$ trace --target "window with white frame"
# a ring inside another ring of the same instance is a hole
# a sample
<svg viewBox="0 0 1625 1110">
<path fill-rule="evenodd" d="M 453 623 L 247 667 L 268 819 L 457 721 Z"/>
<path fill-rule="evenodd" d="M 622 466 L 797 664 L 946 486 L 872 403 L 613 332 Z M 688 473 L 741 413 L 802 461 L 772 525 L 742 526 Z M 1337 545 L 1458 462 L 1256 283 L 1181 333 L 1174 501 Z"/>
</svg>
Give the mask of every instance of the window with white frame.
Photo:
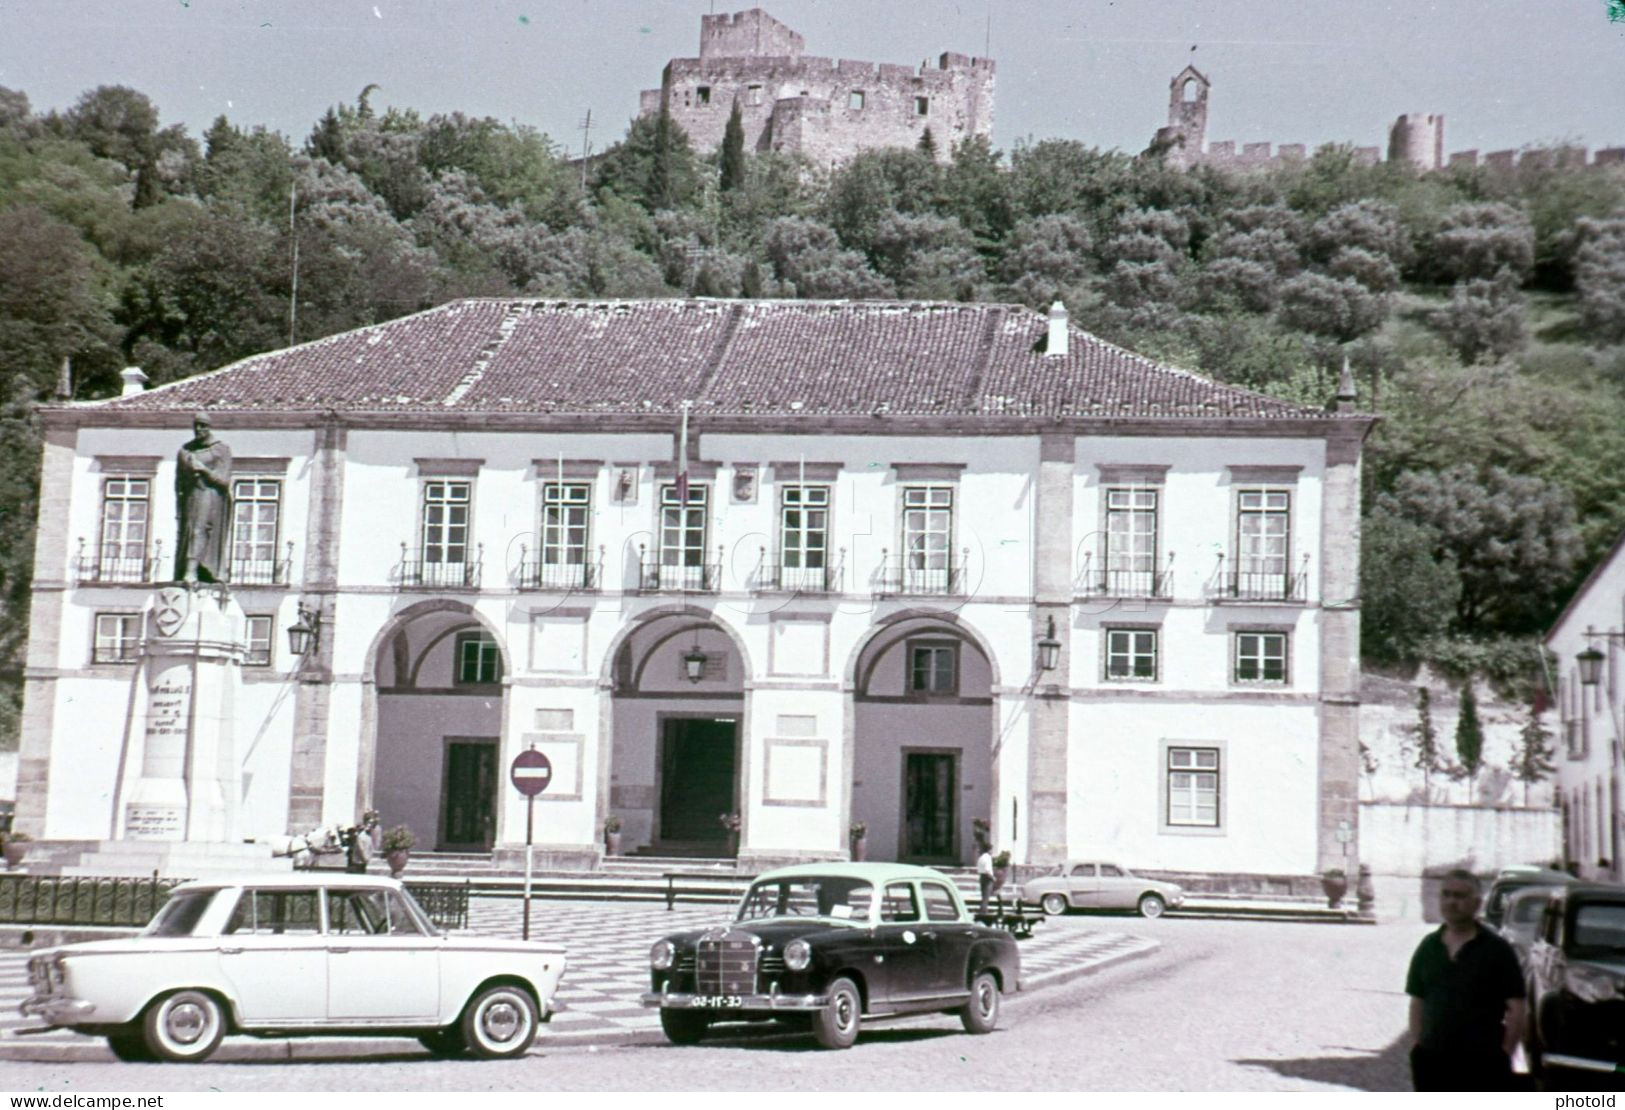
<svg viewBox="0 0 1625 1110">
<path fill-rule="evenodd" d="M 827 567 L 830 488 L 824 485 L 787 484 L 780 487 L 780 542 L 781 588 L 826 588 L 825 571 Z"/>
<path fill-rule="evenodd" d="M 132 613 L 99 613 L 95 615 L 94 637 L 92 663 L 135 663 L 139 660 L 141 633 L 141 615 Z"/>
<path fill-rule="evenodd" d="M 1125 487 L 1106 489 L 1106 518 L 1107 550 L 1102 587 L 1107 593 L 1150 595 L 1155 594 L 1158 514 L 1158 489 L 1148 487 Z"/>
<path fill-rule="evenodd" d="M 747 85 L 746 103 L 750 106 L 759 106 L 762 102 L 762 93 L 763 87 L 758 84 Z"/>
<path fill-rule="evenodd" d="M 547 482 L 543 484 L 540 555 L 543 585 L 590 585 L 584 578 L 589 560 L 589 533 L 591 510 L 591 484 L 583 482 Z"/>
<path fill-rule="evenodd" d="M 471 500 L 471 483 L 467 481 L 430 480 L 423 483 L 422 556 L 425 567 L 461 567 L 467 564 Z"/>
<path fill-rule="evenodd" d="M 282 482 L 276 479 L 255 477 L 236 480 L 233 484 L 232 580 L 234 584 L 270 584 L 278 581 L 277 548 Z"/>
<path fill-rule="evenodd" d="M 1269 684 L 1286 684 L 1288 680 L 1288 633 L 1280 631 L 1239 631 L 1234 634 L 1234 681 L 1238 683 Z"/>
<path fill-rule="evenodd" d="M 708 515 L 709 486 L 690 482 L 687 487 L 687 501 L 681 499 L 678 485 L 662 486 L 661 494 L 660 562 L 665 567 L 703 567 L 705 563 Z"/>
<path fill-rule="evenodd" d="M 1167 751 L 1167 811 L 1165 819 L 1168 825 L 1218 828 L 1220 823 L 1220 753 L 1217 748 L 1201 747 L 1168 746 Z"/>
<path fill-rule="evenodd" d="M 1105 678 L 1112 681 L 1135 680 L 1155 680 L 1158 676 L 1158 634 L 1156 629 L 1136 628 L 1108 628 L 1105 632 Z"/>
<path fill-rule="evenodd" d="M 915 641 L 908 644 L 909 672 L 908 691 L 913 694 L 952 695 L 958 691 L 958 644 L 951 641 Z"/>
<path fill-rule="evenodd" d="M 102 581 L 140 582 L 145 580 L 149 534 L 151 480 L 145 477 L 109 475 L 104 481 L 100 538 L 96 578 Z"/>
<path fill-rule="evenodd" d="M 1237 535 L 1234 589 L 1241 596 L 1282 596 L 1286 591 L 1289 555 L 1291 492 L 1285 489 L 1243 488 L 1237 492 Z"/>
<path fill-rule="evenodd" d="M 244 662 L 245 666 L 267 667 L 271 664 L 274 632 L 274 618 L 269 615 L 248 615 L 246 619 L 246 640 Z"/>
<path fill-rule="evenodd" d="M 466 632 L 458 634 L 455 641 L 456 656 L 454 680 L 456 685 L 490 685 L 501 681 L 501 658 L 498 644 L 485 632 Z"/>
<path fill-rule="evenodd" d="M 954 487 L 945 485 L 907 486 L 903 490 L 902 540 L 904 588 L 912 592 L 949 592 L 952 588 L 952 552 Z"/>
</svg>

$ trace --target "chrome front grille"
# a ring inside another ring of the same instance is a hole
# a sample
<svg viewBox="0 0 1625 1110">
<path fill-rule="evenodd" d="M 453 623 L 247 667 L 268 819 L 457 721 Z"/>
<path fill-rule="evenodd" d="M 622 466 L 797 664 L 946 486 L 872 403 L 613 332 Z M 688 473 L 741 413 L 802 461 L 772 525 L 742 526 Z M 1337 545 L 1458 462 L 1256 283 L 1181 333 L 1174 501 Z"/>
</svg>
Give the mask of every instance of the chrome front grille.
<svg viewBox="0 0 1625 1110">
<path fill-rule="evenodd" d="M 730 932 L 704 936 L 698 941 L 695 964 L 695 991 L 700 994 L 739 995 L 755 993 L 759 941 L 751 934 Z"/>
<path fill-rule="evenodd" d="M 758 967 L 759 972 L 763 977 L 781 975 L 788 971 L 782 954 L 774 953 L 765 953 L 760 956 Z"/>
</svg>

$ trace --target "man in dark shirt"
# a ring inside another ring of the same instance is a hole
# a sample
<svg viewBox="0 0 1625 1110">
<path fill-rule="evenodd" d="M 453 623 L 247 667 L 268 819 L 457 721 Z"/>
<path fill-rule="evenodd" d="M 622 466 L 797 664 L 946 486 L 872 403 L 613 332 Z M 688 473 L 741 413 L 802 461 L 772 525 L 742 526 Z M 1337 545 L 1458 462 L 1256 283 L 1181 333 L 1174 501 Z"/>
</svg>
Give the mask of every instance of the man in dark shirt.
<svg viewBox="0 0 1625 1110">
<path fill-rule="evenodd" d="M 1504 939 L 1475 920 L 1481 897 L 1478 879 L 1466 870 L 1453 870 L 1445 876 L 1440 891 L 1441 928 L 1425 937 L 1412 957 L 1405 990 L 1410 997 L 1409 1026 L 1414 1045 L 1411 1054 L 1413 1082 L 1417 1091 L 1503 1091 L 1515 1088 L 1509 1059 L 1523 1032 L 1525 987 L 1516 955 Z"/>
</svg>

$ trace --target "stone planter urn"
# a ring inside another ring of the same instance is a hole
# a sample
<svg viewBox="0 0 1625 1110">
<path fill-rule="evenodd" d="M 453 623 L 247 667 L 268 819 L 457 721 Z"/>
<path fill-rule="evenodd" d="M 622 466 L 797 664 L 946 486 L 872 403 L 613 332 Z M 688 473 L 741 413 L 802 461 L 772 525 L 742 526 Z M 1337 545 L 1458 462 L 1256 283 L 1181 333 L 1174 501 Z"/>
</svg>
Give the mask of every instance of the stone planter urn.
<svg viewBox="0 0 1625 1110">
<path fill-rule="evenodd" d="M 392 878 L 399 879 L 408 865 L 410 852 L 404 848 L 386 853 L 386 858 Z"/>
<path fill-rule="evenodd" d="M 622 835 L 622 820 L 618 817 L 612 816 L 605 819 L 603 828 L 604 836 L 604 847 L 606 856 L 617 856 L 621 855 Z"/>
<path fill-rule="evenodd" d="M 1343 898 L 1347 892 L 1349 883 L 1346 874 L 1340 869 L 1330 869 L 1322 875 L 1322 888 L 1328 900 L 1328 907 L 1335 909 L 1340 907 Z"/>
<path fill-rule="evenodd" d="M 867 834 L 866 825 L 862 823 L 854 823 L 849 830 L 849 839 L 850 859 L 855 862 L 865 861 L 867 857 Z"/>
<path fill-rule="evenodd" d="M 390 868 L 391 877 L 399 879 L 407 865 L 410 850 L 415 844 L 415 836 L 408 827 L 401 825 L 390 829 L 383 836 L 381 848 Z"/>
<path fill-rule="evenodd" d="M 0 850 L 9 869 L 15 869 L 20 867 L 27 852 L 29 845 L 27 841 L 7 837 L 4 841 Z"/>
</svg>

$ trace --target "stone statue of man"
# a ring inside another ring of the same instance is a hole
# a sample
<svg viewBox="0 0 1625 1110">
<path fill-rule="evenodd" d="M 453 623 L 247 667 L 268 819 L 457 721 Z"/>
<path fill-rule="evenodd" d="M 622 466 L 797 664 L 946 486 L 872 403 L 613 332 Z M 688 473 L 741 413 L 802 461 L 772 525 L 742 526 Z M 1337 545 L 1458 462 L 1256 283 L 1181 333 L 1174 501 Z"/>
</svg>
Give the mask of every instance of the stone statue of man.
<svg viewBox="0 0 1625 1110">
<path fill-rule="evenodd" d="M 178 581 L 188 583 L 229 581 L 228 543 L 231 523 L 232 454 L 228 446 L 214 437 L 211 421 L 207 414 L 199 412 L 193 418 L 194 438 L 181 448 L 177 456 L 176 489 L 178 527 L 176 575 Z"/>
</svg>

